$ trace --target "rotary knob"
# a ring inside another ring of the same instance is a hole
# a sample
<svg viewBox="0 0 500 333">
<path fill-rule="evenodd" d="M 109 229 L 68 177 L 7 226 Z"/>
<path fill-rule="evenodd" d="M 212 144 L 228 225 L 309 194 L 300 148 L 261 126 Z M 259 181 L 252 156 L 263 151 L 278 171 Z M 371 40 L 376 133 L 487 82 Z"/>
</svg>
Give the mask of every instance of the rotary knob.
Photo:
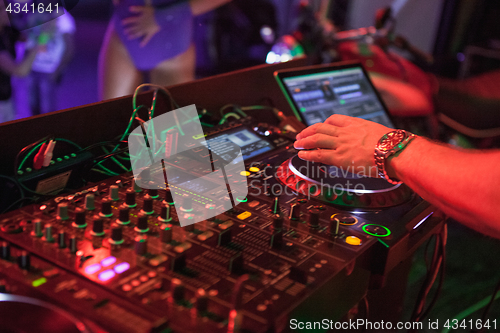
<svg viewBox="0 0 500 333">
<path fill-rule="evenodd" d="M 4 241 L 2 241 L 0 245 L 0 258 L 5 260 L 9 260 L 10 258 L 10 245 L 8 242 Z"/>
<path fill-rule="evenodd" d="M 19 257 L 18 258 L 18 264 L 21 269 L 25 270 L 29 270 L 31 266 L 30 263 L 30 254 L 26 251 L 22 251 Z"/>
<path fill-rule="evenodd" d="M 109 199 L 113 201 L 115 201 L 119 200 L 119 189 L 118 185 L 111 185 L 109 188 Z"/>
<path fill-rule="evenodd" d="M 136 206 L 136 193 L 133 188 L 129 188 L 126 192 L 126 196 L 125 201 L 126 205 L 127 205 L 132 208 Z"/>
<path fill-rule="evenodd" d="M 94 210 L 95 208 L 95 198 L 94 194 L 90 193 L 89 193 L 85 196 L 85 200 L 84 205 L 86 210 Z"/>
<path fill-rule="evenodd" d="M 309 218 L 308 223 L 311 228 L 317 228 L 319 227 L 320 215 L 320 210 L 316 209 L 312 209 L 309 214 Z"/>
<path fill-rule="evenodd" d="M 143 255 L 147 254 L 147 238 L 146 238 L 142 236 L 137 236 L 135 239 L 135 251 L 137 255 Z"/>
<path fill-rule="evenodd" d="M 172 236 L 173 232 L 172 227 L 173 229 L 173 225 L 169 224 L 163 224 L 160 228 L 160 238 L 162 242 L 166 243 L 170 243 L 172 240 Z"/>
<path fill-rule="evenodd" d="M 139 212 L 137 222 L 137 226 L 136 224 L 135 230 L 140 233 L 145 233 L 149 231 L 148 222 L 148 215 L 144 214 L 143 212 Z"/>
<path fill-rule="evenodd" d="M 161 222 L 170 222 L 172 219 L 171 215 L 170 217 L 171 212 L 170 211 L 171 209 L 169 204 L 165 202 L 163 202 L 161 208 L 160 215 L 157 219 Z"/>
<path fill-rule="evenodd" d="M 103 218 L 97 215 L 94 215 L 93 218 L 93 224 L 91 234 L 94 236 L 103 236 L 104 234 L 104 223 Z"/>
<path fill-rule="evenodd" d="M 301 205 L 297 203 L 294 203 L 290 205 L 290 214 L 289 216 L 290 220 L 295 221 L 296 221 L 300 220 L 301 212 Z"/>
<path fill-rule="evenodd" d="M 124 241 L 123 236 L 123 232 L 122 227 L 118 224 L 114 223 L 111 227 L 111 238 L 109 239 L 109 243 L 116 245 L 122 244 Z"/>
<path fill-rule="evenodd" d="M 125 204 L 124 204 L 120 206 L 119 211 L 119 217 L 117 221 L 116 222 L 121 225 L 126 225 L 130 224 L 130 212 L 129 207 Z"/>
<path fill-rule="evenodd" d="M 174 203 L 173 197 L 171 192 L 168 188 L 165 193 L 165 198 L 164 202 L 165 200 L 169 205 L 173 205 Z"/>
<path fill-rule="evenodd" d="M 149 195 L 148 194 L 144 196 L 143 202 L 143 206 L 142 210 L 145 214 L 150 215 L 154 213 L 153 206 L 153 198 Z"/>
<path fill-rule="evenodd" d="M 183 284 L 181 280 L 177 278 L 173 278 L 171 281 L 171 293 L 173 301 L 177 303 L 182 301 L 184 298 L 185 293 L 185 289 Z"/>
<path fill-rule="evenodd" d="M 75 213 L 75 221 L 73 225 L 74 227 L 79 228 L 84 228 L 87 226 L 86 219 L 86 212 L 84 209 L 80 208 L 76 208 Z"/>
<path fill-rule="evenodd" d="M 57 219 L 62 220 L 67 220 L 69 219 L 68 210 L 68 204 L 66 203 L 59 203 L 57 209 Z"/>
<path fill-rule="evenodd" d="M 103 198 L 101 204 L 101 210 L 100 215 L 103 217 L 110 217 L 113 215 L 112 210 L 111 202 L 109 199 L 105 198 Z"/>
<path fill-rule="evenodd" d="M 62 249 L 62 248 L 66 248 L 66 233 L 64 231 L 60 231 L 58 234 L 57 238 L 58 240 L 58 247 Z"/>
<path fill-rule="evenodd" d="M 276 230 L 281 230 L 283 227 L 284 220 L 282 216 L 278 214 L 277 214 L 273 216 L 273 228 Z"/>
</svg>

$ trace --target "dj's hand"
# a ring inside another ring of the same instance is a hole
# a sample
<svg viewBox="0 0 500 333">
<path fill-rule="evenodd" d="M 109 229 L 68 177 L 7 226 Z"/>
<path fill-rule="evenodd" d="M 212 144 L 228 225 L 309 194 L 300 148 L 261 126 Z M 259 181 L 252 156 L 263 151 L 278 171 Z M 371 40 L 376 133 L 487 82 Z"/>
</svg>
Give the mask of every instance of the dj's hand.
<svg viewBox="0 0 500 333">
<path fill-rule="evenodd" d="M 301 159 L 340 167 L 344 170 L 355 173 L 359 173 L 363 172 L 365 176 L 377 177 L 374 155 L 375 147 L 382 136 L 393 130 L 380 124 L 359 118 L 355 118 L 342 115 L 332 115 L 323 123 L 317 123 L 307 128 L 297 135 L 297 140 L 294 145 L 296 149 L 313 149 L 309 151 L 300 151 L 298 155 Z"/>
<path fill-rule="evenodd" d="M 160 31 L 160 27 L 155 19 L 154 10 L 153 6 L 130 6 L 129 9 L 130 12 L 139 15 L 126 18 L 122 20 L 122 24 L 126 27 L 124 31 L 128 38 L 130 39 L 143 38 L 139 46 L 144 47 L 152 39 L 154 35 Z"/>
</svg>

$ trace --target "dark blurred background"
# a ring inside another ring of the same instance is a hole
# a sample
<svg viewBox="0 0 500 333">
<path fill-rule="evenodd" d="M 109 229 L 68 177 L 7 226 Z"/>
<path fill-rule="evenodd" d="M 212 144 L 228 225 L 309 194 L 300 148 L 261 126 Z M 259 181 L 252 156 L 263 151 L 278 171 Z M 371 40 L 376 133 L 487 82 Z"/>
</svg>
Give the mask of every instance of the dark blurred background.
<svg viewBox="0 0 500 333">
<path fill-rule="evenodd" d="M 495 0 L 415 0 L 403 1 L 381 0 L 332 0 L 328 16 L 340 30 L 370 26 L 374 24 L 374 14 L 377 9 L 390 5 L 403 7 L 397 15 L 397 33 L 404 35 L 413 45 L 435 56 L 436 61 L 431 69 L 434 73 L 452 78 L 457 77 L 465 70 L 467 75 L 476 74 L 500 67 L 500 26 L 497 21 L 500 16 L 500 2 Z M 290 33 L 296 26 L 298 1 L 290 0 L 233 0 L 232 2 L 214 11 L 196 18 L 197 77 L 203 77 L 258 64 L 266 62 L 265 56 L 270 46 L 263 42 L 259 33 L 262 26 L 266 25 L 273 29 L 277 37 Z M 65 74 L 57 93 L 57 109 L 65 109 L 98 101 L 97 84 L 97 60 L 104 33 L 112 11 L 111 0 L 81 0 L 71 12 L 76 22 L 76 33 L 75 37 L 76 53 Z M 14 77 L 14 85 L 19 119 L 30 115 L 22 85 Z M 467 51 L 472 45 L 477 47 L 468 56 Z M 463 68 L 467 55 L 467 69 Z"/>
</svg>

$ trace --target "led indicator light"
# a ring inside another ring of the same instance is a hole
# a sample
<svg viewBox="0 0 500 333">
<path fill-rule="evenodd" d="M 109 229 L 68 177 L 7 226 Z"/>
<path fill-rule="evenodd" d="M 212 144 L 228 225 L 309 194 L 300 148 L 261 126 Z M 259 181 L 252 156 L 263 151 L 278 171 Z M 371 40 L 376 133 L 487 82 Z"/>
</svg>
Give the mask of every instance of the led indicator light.
<svg viewBox="0 0 500 333">
<path fill-rule="evenodd" d="M 119 264 L 114 267 L 114 271 L 118 274 L 120 274 L 128 270 L 130 267 L 129 263 L 125 262 Z"/>
<path fill-rule="evenodd" d="M 86 267 L 85 270 L 86 273 L 89 274 L 93 274 L 97 272 L 102 268 L 100 264 L 98 263 L 97 263 Z"/>
<path fill-rule="evenodd" d="M 113 256 L 111 256 L 106 258 L 102 260 L 101 259 L 101 264 L 103 267 L 107 267 L 115 263 L 116 262 L 116 258 Z"/>
<path fill-rule="evenodd" d="M 98 275 L 98 279 L 101 281 L 105 282 L 109 280 L 115 276 L 115 272 L 112 270 L 107 270 L 102 272 Z"/>
</svg>

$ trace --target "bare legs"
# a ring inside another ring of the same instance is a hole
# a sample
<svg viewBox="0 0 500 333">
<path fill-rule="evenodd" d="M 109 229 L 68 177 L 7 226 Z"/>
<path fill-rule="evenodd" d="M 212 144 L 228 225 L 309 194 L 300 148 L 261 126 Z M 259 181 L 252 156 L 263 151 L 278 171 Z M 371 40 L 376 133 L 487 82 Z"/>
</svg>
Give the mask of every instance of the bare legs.
<svg viewBox="0 0 500 333">
<path fill-rule="evenodd" d="M 150 73 L 150 79 L 152 83 L 164 86 L 169 86 L 194 80 L 195 76 L 195 56 L 196 58 L 194 43 L 185 52 L 171 59 L 166 60 L 157 65 Z"/>
<path fill-rule="evenodd" d="M 105 36 L 99 57 L 99 96 L 100 100 L 104 100 L 132 94 L 137 86 L 141 84 L 143 80 L 141 72 L 136 69 L 125 47 L 115 32 L 112 24 L 110 24 Z"/>
<path fill-rule="evenodd" d="M 115 32 L 111 23 L 106 33 L 99 57 L 99 99 L 104 100 L 133 94 L 137 86 L 144 82 L 143 74 L 136 69 L 125 47 L 118 36 Z M 154 69 L 150 71 L 150 79 L 152 83 L 164 86 L 168 86 L 189 81 L 194 79 L 195 64 L 195 50 L 194 45 L 192 45 L 186 52 L 171 59 L 166 60 L 157 65 Z"/>
</svg>

